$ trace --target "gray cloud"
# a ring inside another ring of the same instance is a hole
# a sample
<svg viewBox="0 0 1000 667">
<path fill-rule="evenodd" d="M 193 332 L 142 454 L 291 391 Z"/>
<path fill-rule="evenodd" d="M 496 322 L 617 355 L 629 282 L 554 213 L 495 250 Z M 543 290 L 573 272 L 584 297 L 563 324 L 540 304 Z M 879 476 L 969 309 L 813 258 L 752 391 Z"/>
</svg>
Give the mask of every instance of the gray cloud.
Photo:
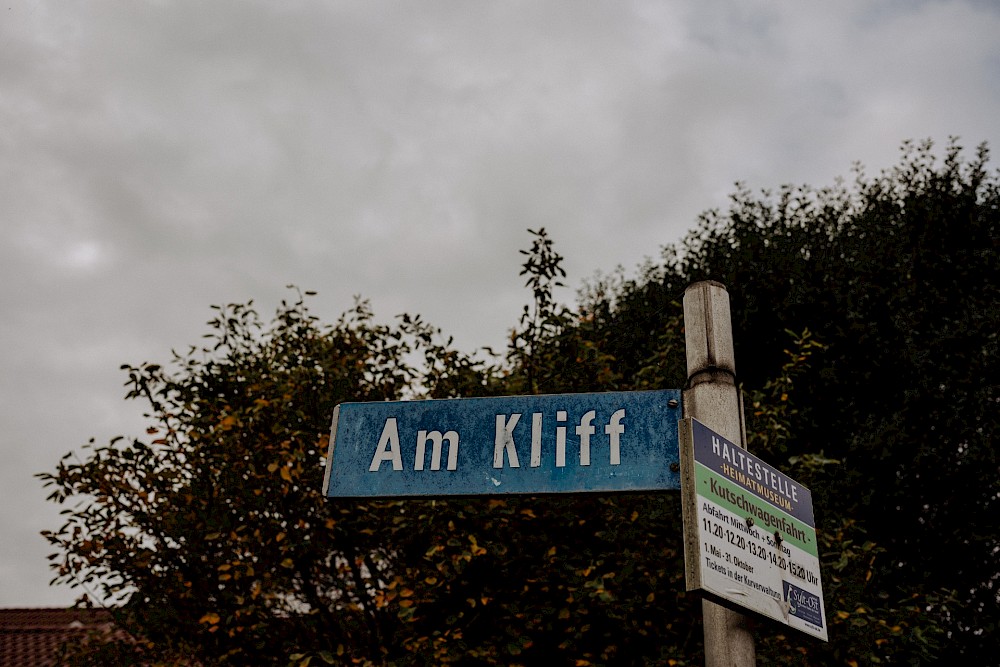
<svg viewBox="0 0 1000 667">
<path fill-rule="evenodd" d="M 267 316 L 290 282 L 316 291 L 315 312 L 331 321 L 359 294 L 369 297 L 382 320 L 402 311 L 419 312 L 467 348 L 502 345 L 527 296 L 517 275 L 528 226 L 550 228 L 575 285 L 595 271 L 635 265 L 684 233 L 703 209 L 724 205 L 735 180 L 757 188 L 804 182 L 825 186 L 859 159 L 873 171 L 894 164 L 902 139 L 959 135 L 970 145 L 1000 136 L 1000 11 L 985 2 L 738 3 L 718 2 L 541 3 L 189 2 L 108 4 L 47 2 L 10 6 L 0 22 L 0 256 L 0 447 L 7 463 L 0 469 L 0 606 L 70 602 L 71 591 L 48 589 L 41 530 L 59 525 L 32 473 L 52 468 L 60 455 L 88 440 L 141 432 L 140 406 L 123 403 L 119 363 L 169 359 L 170 350 L 198 342 L 211 304 L 255 299 Z"/>
</svg>

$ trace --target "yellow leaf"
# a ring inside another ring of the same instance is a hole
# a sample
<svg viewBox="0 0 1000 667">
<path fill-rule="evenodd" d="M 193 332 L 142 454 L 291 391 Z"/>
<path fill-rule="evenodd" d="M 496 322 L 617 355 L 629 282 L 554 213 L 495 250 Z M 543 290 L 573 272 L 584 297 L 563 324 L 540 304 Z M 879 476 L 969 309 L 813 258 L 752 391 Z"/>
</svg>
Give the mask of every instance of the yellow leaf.
<svg viewBox="0 0 1000 667">
<path fill-rule="evenodd" d="M 213 612 L 209 612 L 204 615 L 199 619 L 199 623 L 214 625 L 218 624 L 220 620 L 220 616 Z"/>
<path fill-rule="evenodd" d="M 280 471 L 280 475 L 285 481 L 292 482 L 290 469 L 287 467 L 281 467 Z"/>
</svg>

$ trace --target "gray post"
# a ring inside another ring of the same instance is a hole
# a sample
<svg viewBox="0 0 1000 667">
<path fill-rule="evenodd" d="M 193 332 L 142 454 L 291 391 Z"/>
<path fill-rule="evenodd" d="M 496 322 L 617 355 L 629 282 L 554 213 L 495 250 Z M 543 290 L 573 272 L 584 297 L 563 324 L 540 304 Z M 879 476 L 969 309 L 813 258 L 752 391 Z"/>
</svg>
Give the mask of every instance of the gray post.
<svg viewBox="0 0 1000 667">
<path fill-rule="evenodd" d="M 736 381 L 734 350 L 729 297 L 725 286 L 715 281 L 703 281 L 689 285 L 685 292 L 683 303 L 688 381 L 683 394 L 683 417 L 694 417 L 725 438 L 746 448 L 746 441 L 742 397 Z M 702 600 L 706 667 L 748 667 L 756 664 L 754 641 L 745 616 L 708 600 Z"/>
</svg>

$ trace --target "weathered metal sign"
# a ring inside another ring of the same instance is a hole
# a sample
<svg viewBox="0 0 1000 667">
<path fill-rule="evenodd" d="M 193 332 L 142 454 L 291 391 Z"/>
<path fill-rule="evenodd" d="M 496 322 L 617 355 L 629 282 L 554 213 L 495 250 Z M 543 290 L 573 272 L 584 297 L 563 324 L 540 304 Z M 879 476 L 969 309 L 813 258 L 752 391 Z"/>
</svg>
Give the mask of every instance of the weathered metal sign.
<svg viewBox="0 0 1000 667">
<path fill-rule="evenodd" d="M 678 417 L 680 413 L 680 392 L 676 390 L 573 394 L 339 404 L 334 414 L 323 494 L 329 497 L 395 497 L 670 490 L 680 489 L 678 458 Z"/>
<path fill-rule="evenodd" d="M 701 589 L 727 602 L 771 618 L 811 635 L 828 640 L 811 491 L 747 451 L 722 437 L 695 419 L 685 419 L 681 426 L 682 502 L 684 521 L 686 579 L 688 590 Z"/>
</svg>

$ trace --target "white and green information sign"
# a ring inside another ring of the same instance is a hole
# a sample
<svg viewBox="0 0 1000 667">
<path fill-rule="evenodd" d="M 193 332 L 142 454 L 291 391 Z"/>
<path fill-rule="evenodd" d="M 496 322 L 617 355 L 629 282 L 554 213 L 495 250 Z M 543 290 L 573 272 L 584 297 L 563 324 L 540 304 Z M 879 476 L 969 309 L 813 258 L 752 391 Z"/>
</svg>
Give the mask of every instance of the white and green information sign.
<svg viewBox="0 0 1000 667">
<path fill-rule="evenodd" d="M 805 487 L 694 419 L 682 420 L 680 431 L 680 451 L 684 521 L 686 582 L 688 590 L 702 590 L 722 601 L 757 613 L 827 641 L 827 631 L 811 492 Z"/>
</svg>

